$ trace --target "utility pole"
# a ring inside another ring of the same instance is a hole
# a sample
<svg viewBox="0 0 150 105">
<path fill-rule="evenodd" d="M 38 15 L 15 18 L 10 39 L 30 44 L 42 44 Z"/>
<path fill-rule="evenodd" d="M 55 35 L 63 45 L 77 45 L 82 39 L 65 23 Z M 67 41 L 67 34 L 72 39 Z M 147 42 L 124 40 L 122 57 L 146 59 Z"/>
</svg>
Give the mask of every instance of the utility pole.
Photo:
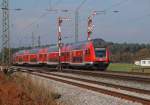
<svg viewBox="0 0 150 105">
<path fill-rule="evenodd" d="M 38 47 L 42 46 L 41 45 L 41 38 L 42 37 L 38 36 Z"/>
<path fill-rule="evenodd" d="M 11 58 L 10 43 L 10 37 L 9 22 L 9 0 L 3 0 L 2 3 L 2 9 L 1 7 L 3 15 L 2 20 L 2 65 L 7 66 L 9 66 L 11 63 Z"/>
<path fill-rule="evenodd" d="M 32 41 L 32 48 L 36 47 L 35 46 L 35 41 L 34 32 L 32 32 L 32 39 L 31 37 Z"/>
<path fill-rule="evenodd" d="M 79 30 L 79 11 L 82 6 L 87 0 L 83 0 L 80 5 L 76 8 L 75 13 L 75 42 L 78 42 L 78 38 Z"/>
<path fill-rule="evenodd" d="M 61 61 L 61 49 L 62 45 L 61 40 L 62 40 L 61 33 L 61 26 L 63 21 L 60 16 L 59 18 L 58 16 L 57 22 L 58 20 L 57 26 L 58 24 L 58 68 L 61 72 L 62 68 Z"/>
</svg>

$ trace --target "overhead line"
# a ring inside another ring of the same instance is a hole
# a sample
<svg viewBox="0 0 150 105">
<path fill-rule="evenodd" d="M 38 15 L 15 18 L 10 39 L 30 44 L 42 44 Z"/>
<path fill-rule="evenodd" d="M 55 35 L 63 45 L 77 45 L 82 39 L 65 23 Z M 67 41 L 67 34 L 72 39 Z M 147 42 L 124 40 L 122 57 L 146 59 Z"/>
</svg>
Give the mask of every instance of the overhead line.
<svg viewBox="0 0 150 105">
<path fill-rule="evenodd" d="M 62 0 L 57 0 L 57 2 L 53 5 L 57 6 L 60 2 L 61 3 Z"/>
<path fill-rule="evenodd" d="M 143 19 L 143 18 L 150 17 L 150 13 L 136 18 L 129 19 L 128 22 L 133 23 L 131 22 L 136 22 Z"/>
<path fill-rule="evenodd" d="M 41 19 L 48 15 L 50 13 L 43 13 L 43 14 L 31 23 L 26 26 L 22 29 L 20 30 L 23 31 L 24 31 L 28 28 L 35 24 Z M 58 0 L 55 4 L 56 7 L 60 2 L 61 1 L 63 0 Z M 51 8 L 53 8 L 52 6 Z"/>
<path fill-rule="evenodd" d="M 30 27 L 34 24 L 38 22 L 36 21 L 38 21 L 48 15 L 50 13 L 43 13 L 43 14 L 31 23 L 24 27 L 21 31 L 25 31 L 26 29 Z"/>
<path fill-rule="evenodd" d="M 103 10 L 105 11 L 110 10 L 112 8 L 119 6 L 128 1 L 130 0 L 121 0 L 120 2 L 116 3 L 105 9 Z"/>
</svg>

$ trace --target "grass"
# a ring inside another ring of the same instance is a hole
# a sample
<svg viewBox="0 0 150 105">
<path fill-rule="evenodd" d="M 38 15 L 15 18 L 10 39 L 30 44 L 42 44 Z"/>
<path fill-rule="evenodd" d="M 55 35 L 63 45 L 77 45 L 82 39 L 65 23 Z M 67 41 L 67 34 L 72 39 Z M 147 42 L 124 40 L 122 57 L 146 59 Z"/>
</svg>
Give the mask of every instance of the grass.
<svg viewBox="0 0 150 105">
<path fill-rule="evenodd" d="M 34 83 L 32 79 L 31 79 L 29 75 L 28 78 L 25 78 L 22 74 L 22 77 L 20 76 L 21 74 L 19 76 L 17 75 L 18 76 L 16 81 L 17 81 L 18 84 L 21 84 L 21 88 L 22 86 L 24 90 L 29 96 L 32 100 L 32 103 L 33 101 L 35 105 L 56 105 L 58 104 L 54 101 L 59 98 L 60 98 L 61 95 L 57 93 L 54 92 L 54 89 L 51 88 L 47 89 L 46 87 L 42 86 L 37 82 L 38 83 Z"/>
<path fill-rule="evenodd" d="M 117 71 L 130 72 L 133 70 L 131 69 L 136 67 L 136 68 L 140 67 L 133 64 L 117 63 L 111 63 L 108 68 L 108 70 L 113 71 Z"/>
<path fill-rule="evenodd" d="M 142 67 L 138 66 L 134 65 L 136 64 L 132 64 L 120 63 L 111 63 L 108 68 L 109 71 L 116 71 L 129 72 L 133 72 L 133 68 L 134 70 L 134 72 L 142 72 L 142 69 L 139 69 Z M 150 73 L 150 69 L 144 69 L 144 72 L 149 73 Z"/>
</svg>

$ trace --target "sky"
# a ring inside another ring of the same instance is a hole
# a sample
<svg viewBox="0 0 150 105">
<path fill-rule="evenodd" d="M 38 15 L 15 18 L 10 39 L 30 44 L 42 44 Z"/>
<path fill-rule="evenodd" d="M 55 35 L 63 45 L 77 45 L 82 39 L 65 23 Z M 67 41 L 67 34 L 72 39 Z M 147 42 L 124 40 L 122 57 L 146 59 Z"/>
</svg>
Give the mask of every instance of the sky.
<svg viewBox="0 0 150 105">
<path fill-rule="evenodd" d="M 97 15 L 93 18 L 94 28 L 93 35 L 90 37 L 95 38 L 101 38 L 105 40 L 110 42 L 123 43 L 125 42 L 130 43 L 150 43 L 150 0 L 86 0 L 86 1 L 79 10 L 79 41 L 86 40 L 87 38 L 87 17 L 94 11 L 101 11 L 106 10 L 105 14 L 101 14 Z M 35 44 L 37 45 L 38 36 L 41 36 L 41 44 L 52 44 L 57 42 L 57 28 L 56 21 L 58 16 L 67 17 L 72 19 L 69 21 L 64 21 L 62 26 L 62 30 L 63 42 L 67 43 L 74 42 L 75 38 L 74 39 L 75 33 L 75 12 L 76 8 L 80 5 L 83 0 L 10 0 L 10 9 L 22 8 L 22 11 L 16 11 L 10 10 L 10 28 L 11 42 L 11 46 L 19 47 L 24 46 L 30 46 L 32 43 L 32 33 L 35 38 Z M 53 11 L 46 11 L 50 8 L 59 10 L 57 13 Z M 61 10 L 70 10 L 64 13 L 60 11 Z M 113 11 L 119 11 L 118 13 L 114 13 Z"/>
</svg>

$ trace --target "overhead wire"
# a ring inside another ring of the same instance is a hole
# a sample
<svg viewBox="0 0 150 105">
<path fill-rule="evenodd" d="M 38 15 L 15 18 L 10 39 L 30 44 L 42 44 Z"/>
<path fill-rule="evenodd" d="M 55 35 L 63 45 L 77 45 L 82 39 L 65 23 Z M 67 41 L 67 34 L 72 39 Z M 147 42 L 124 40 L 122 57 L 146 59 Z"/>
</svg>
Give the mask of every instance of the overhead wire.
<svg viewBox="0 0 150 105">
<path fill-rule="evenodd" d="M 104 13 L 109 10 L 115 7 L 117 7 L 129 1 L 130 0 L 121 0 L 121 1 L 114 4 L 113 4 L 107 8 L 106 8 L 100 11 L 104 11 Z M 85 20 L 85 18 L 81 19 L 84 20 Z"/>
<path fill-rule="evenodd" d="M 119 6 L 123 4 L 121 3 L 124 3 L 130 0 L 123 0 L 119 2 L 115 4 L 114 4 L 110 7 L 106 9 L 103 9 L 106 11 L 116 6 Z M 150 13 L 146 14 L 142 16 L 131 19 L 131 22 L 140 20 L 146 17 L 149 17 L 150 15 Z"/>
<path fill-rule="evenodd" d="M 38 17 L 32 21 L 32 22 L 27 25 L 22 29 L 21 29 L 19 33 L 22 33 L 28 29 L 31 29 L 31 26 L 35 25 L 33 24 L 38 24 L 39 22 L 39 20 L 43 19 L 45 17 L 49 14 L 51 14 L 49 12 L 45 12 L 43 13 Z M 61 1 L 63 0 L 57 0 L 57 3 L 56 1 L 55 6 L 57 6 L 60 2 Z M 51 10 L 53 8 L 51 4 L 51 0 L 50 1 Z M 45 9 L 45 11 L 46 11 L 46 10 Z"/>
<path fill-rule="evenodd" d="M 120 2 L 116 3 L 105 9 L 102 11 L 106 11 L 112 9 L 112 8 L 117 7 L 129 1 L 130 0 L 121 0 Z"/>
<path fill-rule="evenodd" d="M 33 20 L 30 24 L 26 25 L 23 29 L 20 30 L 23 31 L 24 31 L 29 28 L 33 25 L 35 24 L 41 19 L 48 15 L 50 13 L 44 13 L 37 18 L 38 19 Z M 118 6 L 127 1 L 130 1 L 128 0 L 123 0 L 119 2 L 115 4 L 114 4 L 108 8 L 103 10 L 105 10 L 105 11 L 117 6 Z M 63 0 L 57 0 L 57 3 L 56 1 L 55 6 L 56 6 Z M 51 5 L 51 0 L 50 1 L 50 7 Z M 37 2 L 36 1 L 36 3 L 37 3 Z M 51 8 L 52 8 L 52 7 L 51 6 Z"/>
<path fill-rule="evenodd" d="M 29 28 L 33 25 L 39 22 L 39 20 L 45 17 L 50 13 L 48 12 L 42 14 L 34 20 L 29 24 L 27 25 L 22 29 L 20 30 L 24 32 L 25 30 Z M 63 0 L 57 0 L 57 3 L 56 1 L 55 6 L 57 6 L 60 2 L 61 1 Z M 50 4 L 51 8 L 53 8 L 51 4 L 51 0 L 50 0 Z"/>
<path fill-rule="evenodd" d="M 139 22 L 141 20 L 145 19 L 146 17 L 150 17 L 150 13 L 149 13 L 147 14 L 146 14 L 142 16 L 130 19 L 126 20 L 129 22 L 127 23 Z"/>
<path fill-rule="evenodd" d="M 44 13 L 41 15 L 29 24 L 24 27 L 21 31 L 24 31 L 29 28 L 36 23 L 41 19 L 48 15 L 50 13 Z"/>
</svg>

